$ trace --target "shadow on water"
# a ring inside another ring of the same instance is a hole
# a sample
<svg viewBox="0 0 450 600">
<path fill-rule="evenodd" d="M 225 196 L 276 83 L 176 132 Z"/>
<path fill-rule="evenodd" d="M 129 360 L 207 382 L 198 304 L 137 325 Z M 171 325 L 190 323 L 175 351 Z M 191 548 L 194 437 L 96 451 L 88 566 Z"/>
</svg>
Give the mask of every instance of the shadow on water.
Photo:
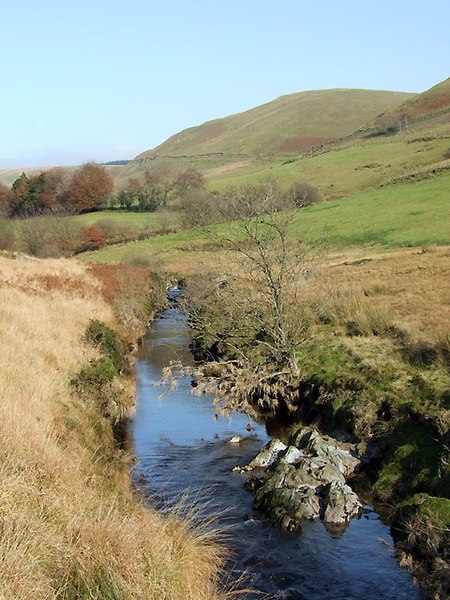
<svg viewBox="0 0 450 600">
<path fill-rule="evenodd" d="M 192 364 L 189 348 L 190 335 L 185 316 L 174 306 L 159 315 L 143 342 L 136 365 L 138 397 L 137 410 L 131 426 L 134 448 L 138 460 L 135 476 L 144 481 L 145 492 L 155 505 L 173 505 L 183 496 L 200 508 L 199 518 L 215 517 L 214 525 L 225 532 L 226 540 L 233 553 L 233 578 L 246 572 L 246 585 L 279 599 L 330 600 L 418 600 L 419 596 L 409 574 L 397 564 L 388 528 L 370 506 L 366 506 L 363 516 L 351 522 L 343 533 L 327 531 L 321 522 L 305 521 L 301 535 L 288 534 L 271 527 L 264 515 L 252 509 L 252 496 L 242 488 L 246 475 L 231 471 L 234 466 L 246 464 L 269 438 L 263 425 L 252 422 L 253 431 L 248 432 L 249 417 L 236 413 L 215 420 L 211 397 L 193 395 L 190 377 L 183 377 L 177 389 L 165 396 L 163 387 L 154 386 L 161 379 L 161 369 L 175 359 Z M 241 444 L 231 444 L 228 440 L 236 433 L 245 437 Z M 246 598 L 261 598 L 260 595 L 246 594 Z"/>
</svg>

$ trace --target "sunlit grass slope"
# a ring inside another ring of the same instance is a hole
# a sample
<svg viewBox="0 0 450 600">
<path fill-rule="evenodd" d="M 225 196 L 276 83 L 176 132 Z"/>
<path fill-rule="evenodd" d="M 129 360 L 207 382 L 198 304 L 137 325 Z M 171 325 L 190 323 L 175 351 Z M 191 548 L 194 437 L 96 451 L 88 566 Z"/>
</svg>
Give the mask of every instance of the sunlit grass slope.
<svg viewBox="0 0 450 600">
<path fill-rule="evenodd" d="M 333 249 L 359 246 L 388 249 L 421 245 L 450 243 L 450 173 L 413 183 L 406 182 L 391 186 L 358 193 L 347 198 L 318 204 L 297 211 L 292 228 L 292 238 L 307 238 L 324 248 Z M 217 264 L 219 259 L 213 235 L 200 229 L 194 229 L 120 246 L 108 247 L 98 252 L 81 256 L 83 260 L 107 262 L 132 261 L 145 258 L 152 263 L 181 274 L 203 268 L 210 262 Z M 215 226 L 219 232 L 227 232 L 227 225 Z"/>
<path fill-rule="evenodd" d="M 450 148 L 450 119 L 449 122 L 420 132 L 408 130 L 400 132 L 396 135 L 362 140 L 352 138 L 326 150 L 308 154 L 288 163 L 274 163 L 269 166 L 260 165 L 258 169 L 246 167 L 224 173 L 218 173 L 208 181 L 212 189 L 224 190 L 230 185 L 240 186 L 269 178 L 276 178 L 284 188 L 297 181 L 306 181 L 319 189 L 323 198 L 335 198 L 354 192 L 374 187 L 385 186 L 402 179 L 417 179 L 433 175 L 433 171 L 450 170 L 450 161 L 448 153 Z"/>
<path fill-rule="evenodd" d="M 222 172 L 218 169 L 210 169 L 209 174 L 211 188 L 221 189 L 232 183 L 239 186 L 256 179 L 277 178 L 285 187 L 297 180 L 307 181 L 319 188 L 324 198 L 335 198 L 355 191 L 388 184 L 401 178 L 419 178 L 450 167 L 450 78 L 420 94 L 410 97 L 404 102 L 381 111 L 379 115 L 362 126 L 355 127 L 351 135 L 334 139 L 330 142 L 318 145 L 289 162 L 272 160 L 271 164 L 245 165 Z"/>
<path fill-rule="evenodd" d="M 383 111 L 402 102 L 412 95 L 402 92 L 344 89 L 332 89 L 303 92 L 287 95 L 247 111 L 211 121 L 179 132 L 155 148 L 141 154 L 123 170 L 123 181 L 130 175 L 137 177 L 148 168 L 154 168 L 161 159 L 170 157 L 171 167 L 175 161 L 180 168 L 194 167 L 206 171 L 228 165 L 227 169 L 238 169 L 261 160 L 265 162 L 273 158 L 295 156 L 315 145 L 349 134 Z M 149 161 L 157 155 L 158 161 Z"/>
<path fill-rule="evenodd" d="M 102 298 L 100 285 L 85 267 L 76 262 L 24 260 L 15 261 L 0 257 L 0 399 L 0 598 L 7 600 L 44 600 L 210 599 L 218 597 L 215 582 L 219 560 L 215 549 L 208 539 L 174 518 L 163 518 L 142 506 L 130 491 L 127 456 L 116 447 L 107 421 L 96 405 L 75 395 L 68 381 L 91 359 L 98 357 L 98 352 L 84 341 L 84 331 L 93 317 L 113 325 L 112 311 Z"/>
<path fill-rule="evenodd" d="M 450 115 L 450 77 L 424 92 L 406 100 L 401 105 L 387 109 L 384 114 L 377 117 L 368 127 L 378 128 L 390 124 L 401 123 L 418 128 L 424 127 L 424 122 L 431 121 L 436 123 L 449 121 Z"/>
</svg>

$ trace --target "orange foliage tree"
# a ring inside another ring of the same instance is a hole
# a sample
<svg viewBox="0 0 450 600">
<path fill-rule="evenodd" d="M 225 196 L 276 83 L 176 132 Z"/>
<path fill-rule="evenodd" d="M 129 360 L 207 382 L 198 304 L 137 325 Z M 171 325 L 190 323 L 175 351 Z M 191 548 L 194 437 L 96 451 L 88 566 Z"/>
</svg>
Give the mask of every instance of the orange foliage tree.
<svg viewBox="0 0 450 600">
<path fill-rule="evenodd" d="M 94 209 L 100 201 L 106 197 L 113 190 L 113 184 L 112 179 L 104 167 L 92 162 L 82 165 L 73 175 L 67 193 L 68 203 L 76 210 L 80 212 L 87 211 Z"/>
<path fill-rule="evenodd" d="M 12 190 L 2 183 L 0 183 L 0 214 L 8 214 L 10 209 L 10 204 L 12 200 L 13 196 Z"/>
</svg>

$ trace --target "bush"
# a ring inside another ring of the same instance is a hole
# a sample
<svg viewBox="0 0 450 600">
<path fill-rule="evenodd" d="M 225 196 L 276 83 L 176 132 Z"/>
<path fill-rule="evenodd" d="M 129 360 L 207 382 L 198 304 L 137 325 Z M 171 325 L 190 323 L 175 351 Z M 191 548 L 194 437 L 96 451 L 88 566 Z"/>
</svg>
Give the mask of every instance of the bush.
<svg viewBox="0 0 450 600">
<path fill-rule="evenodd" d="M 77 376 L 73 381 L 77 388 L 81 390 L 85 390 L 89 387 L 100 388 L 106 384 L 112 382 L 117 375 L 118 374 L 111 360 L 107 356 L 103 356 L 97 360 L 90 362 L 89 366 L 82 368 Z"/>
<path fill-rule="evenodd" d="M 0 250 L 4 250 L 11 251 L 15 250 L 15 235 L 14 224 L 10 221 L 6 219 L 0 218 Z"/>
<path fill-rule="evenodd" d="M 106 244 L 120 243 L 130 241 L 136 239 L 138 236 L 138 231 L 131 228 L 125 225 L 118 223 L 112 219 L 104 218 L 96 221 L 92 226 L 98 231 L 103 233 Z"/>
<path fill-rule="evenodd" d="M 129 362 L 127 356 L 128 350 L 126 342 L 114 331 L 100 321 L 96 320 L 92 320 L 89 325 L 86 331 L 86 339 L 95 346 L 97 346 L 105 357 L 109 360 L 116 371 L 120 374 L 129 371 Z"/>
<path fill-rule="evenodd" d="M 83 252 L 99 250 L 105 247 L 106 241 L 104 233 L 95 227 L 91 226 L 84 229 L 84 238 L 82 242 L 77 249 L 73 250 L 75 254 L 81 253 Z"/>
<path fill-rule="evenodd" d="M 297 182 L 285 193 L 286 200 L 299 208 L 302 208 L 311 204 L 319 202 L 321 198 L 319 190 L 307 182 Z"/>
</svg>

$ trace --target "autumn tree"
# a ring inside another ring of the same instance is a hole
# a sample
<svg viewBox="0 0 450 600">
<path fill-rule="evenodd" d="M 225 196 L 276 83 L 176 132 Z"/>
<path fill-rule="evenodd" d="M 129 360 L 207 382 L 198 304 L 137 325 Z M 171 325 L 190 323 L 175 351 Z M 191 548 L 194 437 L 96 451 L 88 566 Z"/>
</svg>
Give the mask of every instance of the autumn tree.
<svg viewBox="0 0 450 600">
<path fill-rule="evenodd" d="M 205 183 L 203 175 L 198 171 L 194 169 L 187 169 L 187 170 L 179 174 L 176 178 L 174 182 L 174 188 L 179 196 L 182 197 L 187 191 L 198 190 L 204 187 Z"/>
<path fill-rule="evenodd" d="M 105 167 L 92 162 L 82 165 L 73 175 L 67 193 L 67 199 L 69 204 L 74 207 L 77 211 L 82 212 L 93 210 L 113 189 L 113 182 Z"/>
<path fill-rule="evenodd" d="M 44 173 L 44 180 L 41 195 L 41 202 L 46 207 L 47 211 L 60 213 L 73 212 L 65 203 L 66 199 L 66 194 L 70 181 L 70 175 L 67 170 L 57 167 L 49 170 Z"/>
<path fill-rule="evenodd" d="M 0 183 L 0 214 L 8 215 L 10 208 L 10 203 L 12 199 L 13 195 L 11 189 L 3 183 Z"/>
<path fill-rule="evenodd" d="M 9 205 L 9 212 L 10 216 L 19 216 L 21 217 L 34 216 L 42 213 L 46 206 L 42 203 L 41 195 L 44 187 L 45 177 L 44 173 L 29 177 L 23 172 L 13 183 L 11 188 L 12 194 Z"/>
</svg>

